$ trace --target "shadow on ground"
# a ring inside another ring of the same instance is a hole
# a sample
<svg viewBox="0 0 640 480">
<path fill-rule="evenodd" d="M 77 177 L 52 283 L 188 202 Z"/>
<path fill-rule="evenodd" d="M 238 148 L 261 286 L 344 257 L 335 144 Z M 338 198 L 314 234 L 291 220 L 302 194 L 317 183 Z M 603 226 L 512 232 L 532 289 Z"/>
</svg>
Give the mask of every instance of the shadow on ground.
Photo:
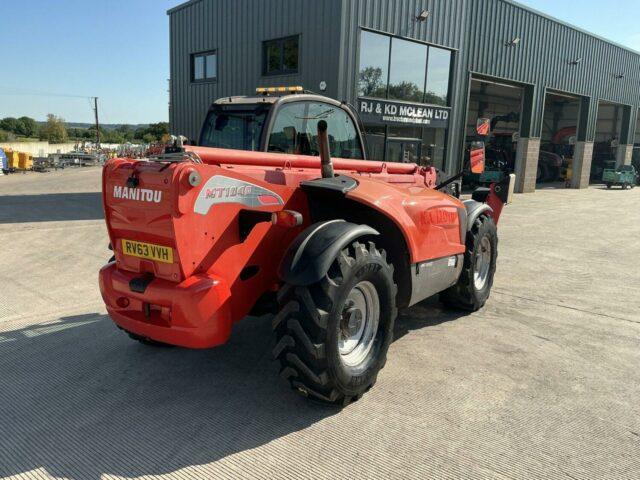
<svg viewBox="0 0 640 480">
<path fill-rule="evenodd" d="M 249 317 L 238 324 L 229 343 L 216 349 L 198 351 L 175 348 L 156 348 L 138 344 L 119 331 L 106 315 L 91 314 L 62 318 L 60 322 L 0 333 L 0 415 L 3 433 L 0 437 L 0 478 L 42 468 L 52 476 L 79 479 L 98 479 L 105 474 L 132 476 L 168 473 L 190 466 L 208 464 L 229 455 L 254 448 L 309 426 L 340 411 L 336 409 L 308 402 L 290 390 L 278 377 L 276 364 L 271 361 L 271 330 L 270 317 Z M 454 319 L 455 315 L 441 316 L 436 303 L 416 307 L 399 317 L 396 331 L 399 338 L 411 330 Z"/>
<path fill-rule="evenodd" d="M 437 295 L 427 299 L 408 309 L 401 310 L 395 323 L 394 336 L 394 341 L 396 341 L 412 331 L 435 326 L 452 321 L 454 321 L 469 314 L 467 312 L 446 308 L 438 299 Z"/>
<path fill-rule="evenodd" d="M 55 221 L 91 220 L 103 218 L 102 200 L 100 192 L 88 192 L 84 193 L 59 193 L 35 195 L 0 195 L 0 224 Z"/>
</svg>

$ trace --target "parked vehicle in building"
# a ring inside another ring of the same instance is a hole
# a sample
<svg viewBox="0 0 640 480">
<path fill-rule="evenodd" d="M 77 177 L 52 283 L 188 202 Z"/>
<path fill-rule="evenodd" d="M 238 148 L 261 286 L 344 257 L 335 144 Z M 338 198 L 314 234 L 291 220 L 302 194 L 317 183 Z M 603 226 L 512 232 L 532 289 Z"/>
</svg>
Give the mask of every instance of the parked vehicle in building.
<svg viewBox="0 0 640 480">
<path fill-rule="evenodd" d="M 623 165 L 615 169 L 604 169 L 602 180 L 609 189 L 613 186 L 619 186 L 623 189 L 634 188 L 638 181 L 638 175 L 634 165 Z"/>
<path fill-rule="evenodd" d="M 566 162 L 563 157 L 555 153 L 543 150 L 541 150 L 539 154 L 537 176 L 536 180 L 538 183 L 545 182 L 553 182 L 561 180 L 562 170 L 563 172 L 563 166 L 566 167 Z"/>
<path fill-rule="evenodd" d="M 617 149 L 617 141 L 605 141 L 595 142 L 594 146 L 591 169 L 590 181 L 597 182 L 601 180 L 606 169 L 612 170 L 615 169 Z"/>
<path fill-rule="evenodd" d="M 327 97 L 304 95 L 237 97 L 216 102 L 207 118 L 201 139 L 205 147 L 175 145 L 159 156 L 142 159 L 120 158 L 107 161 L 103 173 L 103 196 L 106 224 L 115 257 L 99 271 L 100 288 L 108 311 L 115 323 L 133 338 L 147 344 L 169 344 L 192 348 L 208 348 L 227 342 L 233 324 L 250 313 L 274 312 L 275 357 L 280 361 L 282 375 L 297 392 L 323 402 L 344 405 L 357 399 L 375 383 L 379 370 L 384 366 L 398 309 L 408 307 L 438 293 L 445 305 L 470 311 L 481 309 L 489 297 L 496 265 L 498 220 L 513 188 L 513 177 L 474 192 L 473 199 L 462 201 L 442 191 L 461 174 L 437 186 L 435 168 L 411 164 L 368 161 L 356 119 L 348 107 Z M 479 174 L 484 164 L 484 148 L 482 144 L 471 153 L 471 168 Z M 290 122 L 305 119 L 295 129 Z"/>
</svg>

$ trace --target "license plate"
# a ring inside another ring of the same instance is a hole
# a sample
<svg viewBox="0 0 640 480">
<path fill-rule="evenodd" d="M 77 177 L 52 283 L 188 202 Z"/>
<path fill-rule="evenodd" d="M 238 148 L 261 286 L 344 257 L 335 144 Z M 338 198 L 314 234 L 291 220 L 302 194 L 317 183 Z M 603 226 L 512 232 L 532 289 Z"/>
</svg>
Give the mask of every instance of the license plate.
<svg viewBox="0 0 640 480">
<path fill-rule="evenodd" d="M 121 239 L 122 252 L 126 255 L 152 260 L 165 263 L 173 263 L 173 249 L 169 247 L 161 246 L 153 244 L 129 240 L 125 239 Z"/>
</svg>

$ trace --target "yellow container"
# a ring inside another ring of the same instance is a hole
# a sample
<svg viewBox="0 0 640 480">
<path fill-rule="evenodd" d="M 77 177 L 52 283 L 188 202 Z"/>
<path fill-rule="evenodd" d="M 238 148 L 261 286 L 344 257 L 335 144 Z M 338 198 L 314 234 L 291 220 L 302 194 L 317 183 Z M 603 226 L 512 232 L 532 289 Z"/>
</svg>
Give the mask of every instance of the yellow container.
<svg viewBox="0 0 640 480">
<path fill-rule="evenodd" d="M 15 169 L 19 168 L 19 156 L 18 152 L 12 151 L 7 151 L 6 154 L 7 155 L 8 167 L 11 168 Z"/>
<path fill-rule="evenodd" d="M 18 153 L 19 159 L 18 168 L 22 170 L 28 170 L 32 168 L 32 157 L 31 155 L 27 153 L 20 152 Z"/>
<path fill-rule="evenodd" d="M 572 182 L 573 174 L 573 159 L 567 159 L 565 175 L 565 185 L 567 188 L 571 186 Z"/>
</svg>

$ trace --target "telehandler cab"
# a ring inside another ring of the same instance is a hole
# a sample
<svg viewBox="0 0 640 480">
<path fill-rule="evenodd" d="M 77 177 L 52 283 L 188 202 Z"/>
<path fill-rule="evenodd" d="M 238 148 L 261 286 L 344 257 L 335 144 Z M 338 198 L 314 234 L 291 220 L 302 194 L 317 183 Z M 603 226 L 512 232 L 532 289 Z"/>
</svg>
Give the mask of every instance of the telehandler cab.
<svg viewBox="0 0 640 480">
<path fill-rule="evenodd" d="M 253 97 L 232 97 L 216 101 L 208 113 L 198 146 L 175 146 L 158 155 L 144 159 L 116 158 L 105 163 L 102 182 L 105 217 L 114 256 L 100 271 L 99 284 L 108 312 L 116 324 L 133 338 L 147 344 L 168 344 L 191 348 L 207 348 L 226 343 L 234 323 L 253 312 L 273 311 L 274 355 L 279 361 L 282 375 L 296 391 L 319 401 L 343 405 L 357 399 L 373 385 L 386 359 L 397 311 L 437 294 L 446 305 L 470 311 L 481 309 L 489 296 L 496 266 L 498 240 L 496 226 L 513 187 L 513 177 L 474 192 L 473 198 L 464 202 L 441 191 L 445 185 L 437 185 L 435 168 L 367 160 L 357 117 L 347 105 L 325 97 L 285 91 L 279 96 L 267 91 Z M 472 171 L 480 173 L 485 159 L 481 141 L 472 145 L 470 160 Z"/>
</svg>

